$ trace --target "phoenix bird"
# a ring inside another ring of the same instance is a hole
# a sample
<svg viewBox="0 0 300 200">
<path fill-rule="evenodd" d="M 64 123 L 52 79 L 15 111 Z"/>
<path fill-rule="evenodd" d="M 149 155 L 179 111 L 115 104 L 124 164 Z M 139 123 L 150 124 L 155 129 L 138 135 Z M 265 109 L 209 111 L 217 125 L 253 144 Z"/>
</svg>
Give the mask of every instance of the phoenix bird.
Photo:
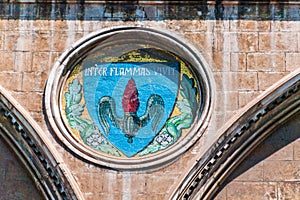
<svg viewBox="0 0 300 200">
<path fill-rule="evenodd" d="M 124 111 L 124 117 L 119 117 L 116 112 L 116 105 L 115 101 L 112 97 L 108 96 L 104 96 L 99 100 L 98 109 L 98 115 L 99 121 L 106 135 L 108 135 L 110 130 L 110 125 L 108 119 L 111 121 L 111 124 L 122 131 L 128 139 L 127 142 L 132 144 L 133 138 L 139 130 L 147 125 L 150 120 L 152 120 L 151 125 L 153 133 L 155 132 L 164 114 L 165 109 L 164 104 L 162 97 L 156 94 L 151 94 L 147 101 L 146 110 L 142 116 L 137 116 L 137 111 L 139 108 L 140 103 L 136 86 L 135 82 L 132 77 L 128 82 L 122 97 L 122 107 Z"/>
</svg>

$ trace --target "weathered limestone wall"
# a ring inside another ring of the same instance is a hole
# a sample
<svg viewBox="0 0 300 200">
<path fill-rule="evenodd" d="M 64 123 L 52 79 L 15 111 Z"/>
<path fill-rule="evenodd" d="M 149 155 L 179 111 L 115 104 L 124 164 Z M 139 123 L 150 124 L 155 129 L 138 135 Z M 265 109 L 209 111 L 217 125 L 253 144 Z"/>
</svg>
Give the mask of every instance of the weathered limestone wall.
<svg viewBox="0 0 300 200">
<path fill-rule="evenodd" d="M 226 199 L 299 199 L 300 195 L 299 184 L 300 148 L 300 133 L 299 135 L 300 118 L 298 113 L 298 115 L 289 120 L 276 130 L 249 155 L 239 166 L 235 172 L 231 176 L 227 178 L 224 184 L 222 184 L 221 191 L 215 199 L 221 200 Z"/>
<path fill-rule="evenodd" d="M 0 85 L 10 91 L 12 95 L 34 118 L 53 141 L 53 143 L 64 159 L 65 164 L 69 167 L 77 181 L 86 199 L 166 199 L 195 160 L 197 154 L 202 152 L 217 138 L 219 129 L 240 109 L 275 82 L 298 67 L 300 63 L 300 21 L 280 21 L 230 20 L 173 20 L 128 22 L 104 21 L 86 21 L 70 20 L 66 21 L 42 20 L 0 20 Z M 212 118 L 208 129 L 201 139 L 186 153 L 170 165 L 153 171 L 131 172 L 121 172 L 107 169 L 87 163 L 75 157 L 58 144 L 54 137 L 50 132 L 45 121 L 42 103 L 44 88 L 50 71 L 57 58 L 78 39 L 92 32 L 105 27 L 113 27 L 119 25 L 131 25 L 144 26 L 156 29 L 164 29 L 174 33 L 191 43 L 202 53 L 209 64 L 214 77 L 215 85 L 215 105 Z M 221 194 L 230 199 L 230 191 L 234 192 L 237 188 L 231 185 Z M 268 165 L 276 170 L 278 166 L 275 161 Z M 294 161 L 290 160 L 285 164 L 292 165 Z M 300 149 L 299 145 L 293 148 Z M 258 178 L 257 182 L 264 181 Z"/>
</svg>

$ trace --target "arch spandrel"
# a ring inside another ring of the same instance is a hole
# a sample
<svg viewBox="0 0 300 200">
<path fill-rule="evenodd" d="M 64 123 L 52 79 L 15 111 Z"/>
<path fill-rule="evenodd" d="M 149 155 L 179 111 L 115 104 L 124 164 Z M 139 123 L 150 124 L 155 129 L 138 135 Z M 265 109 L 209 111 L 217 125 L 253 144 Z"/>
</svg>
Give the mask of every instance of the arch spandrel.
<svg viewBox="0 0 300 200">
<path fill-rule="evenodd" d="M 23 164 L 19 159 L 14 151 L 7 143 L 3 136 L 3 132 L 0 135 L 0 156 L 1 160 L 0 165 L 0 195 L 2 199 L 31 199 L 33 200 L 44 199 L 39 187 L 36 187 L 35 180 L 33 180 L 31 175 L 28 170 Z M 2 132 L 2 129 L 0 129 L 0 132 Z"/>
<path fill-rule="evenodd" d="M 202 154 L 182 180 L 179 185 L 170 198 L 173 199 L 210 199 L 215 196 L 217 191 L 219 190 L 219 186 L 247 156 L 248 154 L 277 128 L 300 112 L 300 70 L 296 70 L 279 81 L 247 105 L 228 122 L 220 131 L 218 140 Z"/>
<path fill-rule="evenodd" d="M 37 187 L 41 192 L 45 200 L 46 199 L 83 199 L 83 196 L 80 191 L 77 184 L 60 156 L 56 151 L 53 145 L 35 121 L 30 116 L 25 109 L 20 106 L 12 96 L 10 96 L 6 90 L 0 86 L 0 132 L 1 136 L 4 140 L 11 148 L 20 161 L 22 162 L 28 171 Z"/>
</svg>

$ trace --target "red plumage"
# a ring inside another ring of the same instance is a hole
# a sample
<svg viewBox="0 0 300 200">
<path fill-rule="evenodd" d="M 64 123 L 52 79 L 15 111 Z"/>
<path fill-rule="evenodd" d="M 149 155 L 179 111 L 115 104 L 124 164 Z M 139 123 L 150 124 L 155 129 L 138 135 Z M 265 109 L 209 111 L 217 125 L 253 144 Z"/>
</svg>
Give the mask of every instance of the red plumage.
<svg viewBox="0 0 300 200">
<path fill-rule="evenodd" d="M 138 95 L 138 91 L 136 87 L 135 81 L 131 78 L 128 82 L 126 86 L 125 90 L 123 94 L 122 101 L 122 105 L 124 112 L 127 112 L 136 113 L 139 107 L 140 102 L 139 101 Z"/>
</svg>

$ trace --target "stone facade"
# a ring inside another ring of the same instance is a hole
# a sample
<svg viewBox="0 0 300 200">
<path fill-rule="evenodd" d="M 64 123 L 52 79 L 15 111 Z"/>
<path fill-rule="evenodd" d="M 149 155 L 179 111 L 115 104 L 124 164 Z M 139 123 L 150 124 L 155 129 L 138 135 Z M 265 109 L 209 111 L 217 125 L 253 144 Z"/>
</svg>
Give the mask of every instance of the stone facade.
<svg viewBox="0 0 300 200">
<path fill-rule="evenodd" d="M 181 181 L 187 174 L 200 155 L 208 149 L 218 138 L 224 125 L 231 122 L 240 111 L 251 101 L 285 76 L 300 67 L 300 28 L 299 13 L 295 15 L 289 15 L 283 21 L 268 17 L 261 20 L 257 19 L 264 16 L 243 15 L 253 17 L 244 21 L 243 17 L 223 14 L 224 19 L 201 19 L 188 16 L 179 19 L 175 16 L 162 18 L 158 20 L 114 20 L 90 18 L 81 20 L 68 18 L 60 20 L 50 19 L 24 19 L 21 14 L 15 19 L 5 19 L 6 15 L 0 21 L 0 85 L 7 90 L 34 119 L 42 129 L 45 135 L 49 138 L 75 179 L 85 199 L 168 199 Z M 167 30 L 193 45 L 203 56 L 208 63 L 213 76 L 215 87 L 214 106 L 208 128 L 200 139 L 185 153 L 169 165 L 147 171 L 118 171 L 94 165 L 76 157 L 57 141 L 45 120 L 45 113 L 43 109 L 43 99 L 45 87 L 50 71 L 59 56 L 78 40 L 90 33 L 106 28 L 121 25 L 139 26 Z M 299 116 L 285 124 L 263 143 L 255 149 L 225 182 L 216 199 L 294 199 L 300 198 L 299 185 L 299 155 L 300 148 L 297 130 L 299 122 Z M 146 4 L 144 10 L 150 10 L 154 19 L 157 19 L 157 7 Z M 1 184 L 10 187 L 9 178 L 10 174 L 6 172 L 6 177 Z M 296 5 L 282 8 L 287 12 L 300 7 Z M 30 192 L 31 188 L 26 188 L 19 193 Z M 265 5 L 257 5 L 256 8 L 263 9 Z M 225 6 L 224 12 L 229 10 L 230 5 Z M 97 7 L 90 4 L 90 9 Z M 173 5 L 169 8 L 180 8 Z M 234 4 L 232 10 L 238 6 Z"/>
<path fill-rule="evenodd" d="M 288 121 L 275 131 L 250 154 L 245 161 L 240 164 L 238 168 L 225 182 L 222 186 L 222 190 L 216 198 L 217 199 L 294 199 L 298 199 L 300 195 L 298 189 L 299 185 L 298 180 L 299 163 L 298 154 L 299 138 L 297 132 L 299 128 L 299 116 L 296 116 Z M 228 185 L 225 188 L 224 185 Z"/>
</svg>

